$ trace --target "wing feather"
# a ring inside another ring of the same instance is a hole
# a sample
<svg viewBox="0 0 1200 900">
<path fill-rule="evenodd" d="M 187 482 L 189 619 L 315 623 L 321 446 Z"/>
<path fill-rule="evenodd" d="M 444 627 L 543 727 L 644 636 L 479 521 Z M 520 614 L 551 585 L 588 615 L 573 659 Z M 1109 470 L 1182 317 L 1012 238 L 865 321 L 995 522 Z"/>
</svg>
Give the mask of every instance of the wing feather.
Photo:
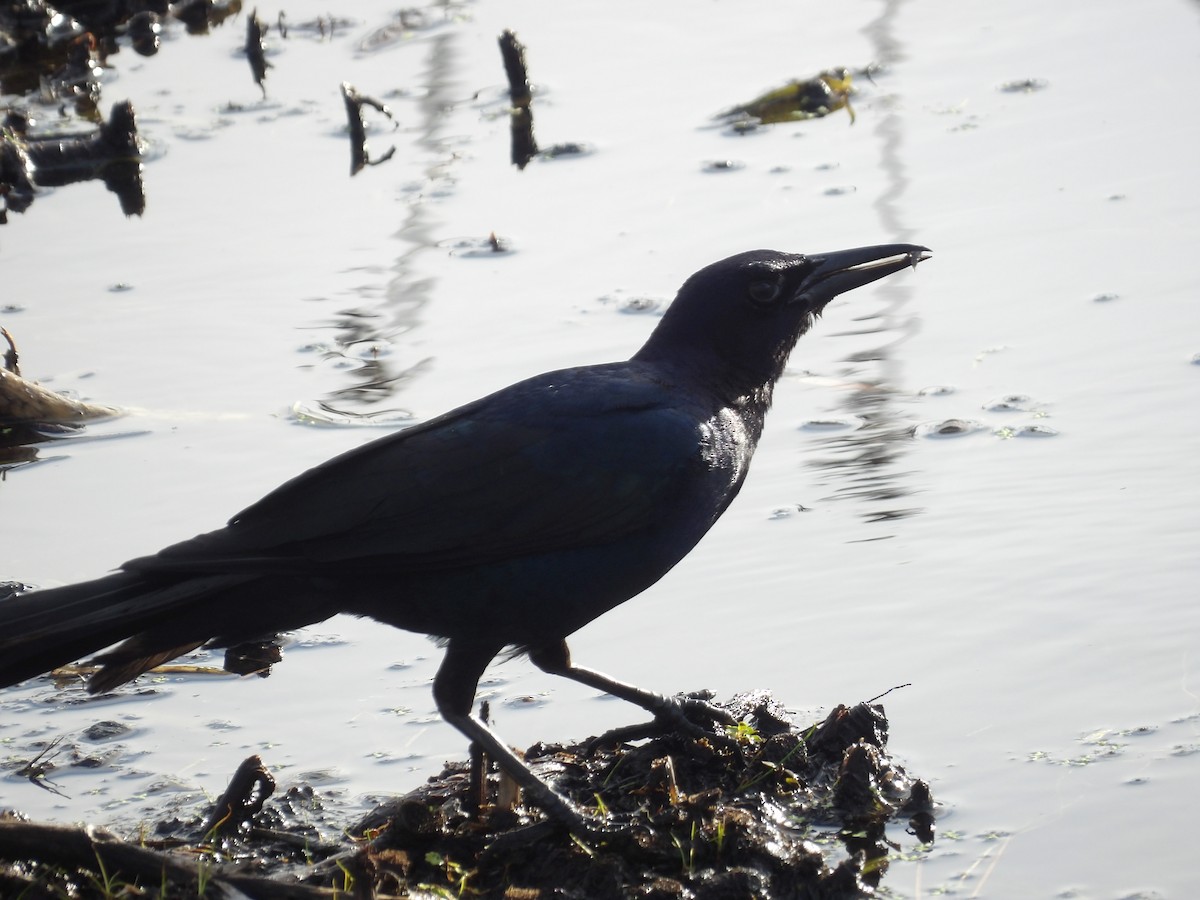
<svg viewBox="0 0 1200 900">
<path fill-rule="evenodd" d="M 160 571 L 322 570 L 338 565 L 413 572 L 483 564 L 506 558 L 615 541 L 652 525 L 684 485 L 699 456 L 696 417 L 665 403 L 662 387 L 601 367 L 554 373 L 524 382 L 428 422 L 352 450 L 293 479 L 233 518 L 228 526 L 128 564 L 128 568 Z"/>
</svg>

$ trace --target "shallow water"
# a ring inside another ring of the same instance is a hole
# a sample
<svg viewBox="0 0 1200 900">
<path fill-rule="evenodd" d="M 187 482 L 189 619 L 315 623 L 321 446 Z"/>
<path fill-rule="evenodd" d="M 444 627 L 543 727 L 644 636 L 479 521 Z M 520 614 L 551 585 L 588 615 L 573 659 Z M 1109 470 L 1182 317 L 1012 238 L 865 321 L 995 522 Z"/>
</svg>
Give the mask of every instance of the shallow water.
<svg viewBox="0 0 1200 900">
<path fill-rule="evenodd" d="M 55 189 L 0 232 L 0 319 L 19 341 L 25 374 L 133 412 L 87 430 L 100 440 L 54 444 L 0 482 L 0 577 L 48 585 L 98 576 L 120 561 L 215 526 L 293 473 L 381 433 L 378 429 L 300 425 L 292 404 L 423 418 L 539 370 L 628 356 L 653 326 L 655 310 L 696 267 L 753 246 L 809 251 L 911 239 L 936 251 L 929 264 L 838 300 L 796 350 L 743 495 L 694 554 L 651 591 L 584 628 L 571 642 L 578 661 L 661 691 L 769 689 L 804 716 L 911 682 L 886 698 L 894 750 L 943 803 L 938 842 L 921 852 L 910 837 L 884 884 L 898 896 L 1190 897 L 1197 870 L 1186 853 L 1189 816 L 1200 802 L 1200 613 L 1196 608 L 1200 365 L 1200 278 L 1189 264 L 1200 215 L 1194 162 L 1197 4 L 1154 0 L 1132 18 L 1118 2 L 968 6 L 941 1 L 849 8 L 788 4 L 654 4 L 627 20 L 586 2 L 559 13 L 523 1 L 436 9 L 410 37 L 381 35 L 389 7 L 358 3 L 355 23 L 329 38 L 272 35 L 265 101 L 240 55 L 242 20 L 197 40 L 177 29 L 155 59 L 119 54 L 105 77 L 105 103 L 131 98 L 149 146 L 146 215 L 127 221 L 99 184 Z M 29 744 L 112 718 L 134 727 L 100 768 L 57 770 L 60 798 L 11 776 L 0 780 L 0 802 L 55 821 L 153 817 L 167 799 L 218 793 L 247 752 L 260 752 L 282 780 L 307 777 L 363 807 L 372 794 L 407 790 L 465 748 L 436 716 L 427 686 L 440 654 L 428 640 L 341 617 L 303 632 L 269 680 L 159 678 L 152 693 L 65 704 L 40 682 L 4 693 L 0 742 L 23 759 Z M 484 686 L 501 733 L 516 745 L 585 734 L 635 719 L 636 711 L 512 661 L 494 666 Z M 853 100 L 856 113 L 731 136 L 709 117 L 789 78 L 876 61 L 885 67 Z M 496 35 L 510 26 L 528 47 L 540 143 L 584 142 L 591 154 L 512 168 Z M 340 81 L 387 102 L 400 126 L 368 113 L 372 154 L 397 146 L 394 159 L 349 179 Z M 492 231 L 512 246 L 508 255 L 470 253 Z M 304 2 L 286 8 L 293 26 L 326 11 Z"/>
</svg>

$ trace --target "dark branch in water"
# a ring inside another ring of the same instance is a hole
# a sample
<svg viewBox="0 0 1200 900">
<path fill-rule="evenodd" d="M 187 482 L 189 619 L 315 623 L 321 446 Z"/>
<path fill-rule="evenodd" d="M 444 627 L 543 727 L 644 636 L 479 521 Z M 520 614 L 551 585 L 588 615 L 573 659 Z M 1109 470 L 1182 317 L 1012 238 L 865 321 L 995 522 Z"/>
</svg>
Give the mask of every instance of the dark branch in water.
<svg viewBox="0 0 1200 900">
<path fill-rule="evenodd" d="M 532 99 L 525 60 L 525 47 L 518 40 L 512 31 L 506 29 L 499 38 L 500 51 L 508 80 L 511 105 L 511 162 L 522 170 L 539 151 L 533 132 Z"/>
<path fill-rule="evenodd" d="M 393 115 L 388 107 L 380 101 L 366 95 L 361 94 L 347 82 L 343 82 L 341 88 L 346 107 L 352 151 L 351 176 L 355 175 L 367 165 L 377 165 L 386 161 L 394 155 L 395 147 L 393 146 L 377 160 L 371 160 L 366 145 L 366 130 L 362 112 L 363 105 L 369 106 L 384 114 L 396 127 Z"/>
<path fill-rule="evenodd" d="M 259 86 L 265 100 L 267 96 L 265 81 L 267 69 L 273 65 L 266 60 L 264 38 L 266 27 L 257 16 L 257 8 L 247 18 L 247 28 L 245 52 L 251 68 L 254 79 Z"/>
</svg>

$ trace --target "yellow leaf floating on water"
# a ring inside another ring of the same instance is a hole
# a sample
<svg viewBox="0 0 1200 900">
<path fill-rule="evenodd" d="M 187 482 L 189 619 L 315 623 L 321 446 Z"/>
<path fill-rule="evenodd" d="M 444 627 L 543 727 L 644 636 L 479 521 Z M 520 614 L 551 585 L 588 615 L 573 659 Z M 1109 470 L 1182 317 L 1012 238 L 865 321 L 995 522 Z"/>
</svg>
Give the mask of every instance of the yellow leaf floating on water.
<svg viewBox="0 0 1200 900">
<path fill-rule="evenodd" d="M 847 110 L 853 124 L 855 115 L 849 99 L 854 90 L 850 70 L 839 68 L 824 71 L 809 79 L 791 81 L 781 87 L 768 91 L 748 103 L 734 107 L 719 115 L 718 118 L 750 117 L 762 124 L 772 124 L 821 117 L 843 108 Z"/>
</svg>

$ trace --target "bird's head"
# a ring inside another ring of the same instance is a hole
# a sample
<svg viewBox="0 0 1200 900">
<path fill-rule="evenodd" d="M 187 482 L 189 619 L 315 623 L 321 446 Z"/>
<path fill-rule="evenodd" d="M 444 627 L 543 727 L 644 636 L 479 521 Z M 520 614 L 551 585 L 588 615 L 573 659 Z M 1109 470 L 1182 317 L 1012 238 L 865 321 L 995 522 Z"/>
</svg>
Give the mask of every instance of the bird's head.
<svg viewBox="0 0 1200 900">
<path fill-rule="evenodd" d="M 808 255 L 761 250 L 742 253 L 705 267 L 688 279 L 635 359 L 660 362 L 685 369 L 735 395 L 769 388 L 779 376 L 796 341 L 835 296 L 914 265 L 932 255 L 927 248 L 908 244 L 890 244 Z"/>
</svg>

